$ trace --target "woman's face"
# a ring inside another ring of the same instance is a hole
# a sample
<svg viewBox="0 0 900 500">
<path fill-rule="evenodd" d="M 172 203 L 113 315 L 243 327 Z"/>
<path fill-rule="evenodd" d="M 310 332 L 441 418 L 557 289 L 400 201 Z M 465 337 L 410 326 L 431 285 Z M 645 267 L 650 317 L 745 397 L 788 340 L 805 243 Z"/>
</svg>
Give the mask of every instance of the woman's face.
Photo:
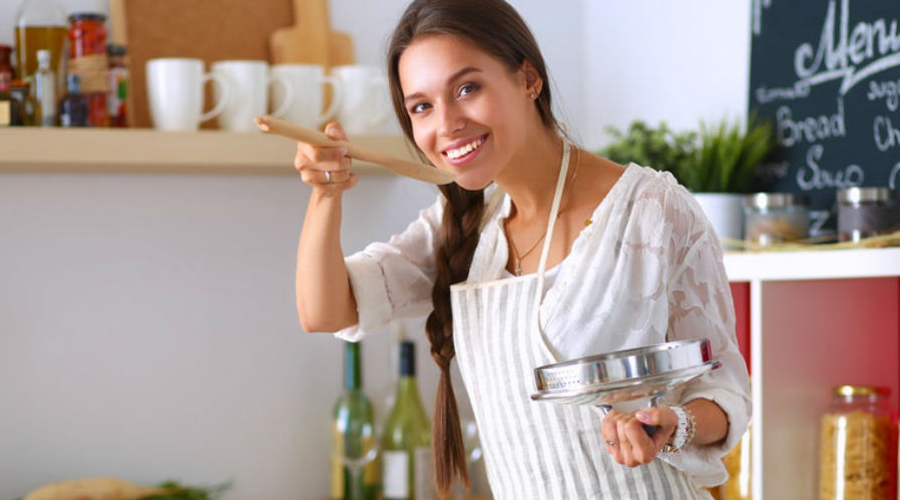
<svg viewBox="0 0 900 500">
<path fill-rule="evenodd" d="M 484 188 L 510 163 L 526 142 L 527 125 L 537 115 L 533 99 L 528 96 L 534 90 L 526 84 L 525 71 L 510 72 L 504 64 L 468 42 L 452 36 L 425 36 L 412 42 L 399 59 L 398 73 L 416 144 L 438 168 L 455 173 L 458 185 L 471 190 Z"/>
</svg>

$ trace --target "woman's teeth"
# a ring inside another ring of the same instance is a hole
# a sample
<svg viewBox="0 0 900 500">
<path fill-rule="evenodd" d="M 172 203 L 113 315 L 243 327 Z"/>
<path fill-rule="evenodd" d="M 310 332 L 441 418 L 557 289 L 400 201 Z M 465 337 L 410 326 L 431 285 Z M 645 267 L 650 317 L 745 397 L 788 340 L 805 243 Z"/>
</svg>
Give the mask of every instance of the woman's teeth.
<svg viewBox="0 0 900 500">
<path fill-rule="evenodd" d="M 475 140 L 459 148 L 450 150 L 447 151 L 447 156 L 451 159 L 456 159 L 465 155 L 476 149 L 485 142 L 483 137 Z"/>
</svg>

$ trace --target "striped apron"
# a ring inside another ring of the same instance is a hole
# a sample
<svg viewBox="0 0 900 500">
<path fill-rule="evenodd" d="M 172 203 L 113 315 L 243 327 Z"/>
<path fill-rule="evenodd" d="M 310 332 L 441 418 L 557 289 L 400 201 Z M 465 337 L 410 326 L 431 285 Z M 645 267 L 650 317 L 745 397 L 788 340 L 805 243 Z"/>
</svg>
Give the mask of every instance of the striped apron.
<svg viewBox="0 0 900 500">
<path fill-rule="evenodd" d="M 530 394 L 534 392 L 533 368 L 558 361 L 553 348 L 546 340 L 541 329 L 539 308 L 543 297 L 545 267 L 568 165 L 569 144 L 565 142 L 562 163 L 537 274 L 479 283 L 477 275 L 450 288 L 454 319 L 454 342 L 460 370 L 478 425 L 488 478 L 495 500 L 555 499 L 664 500 L 695 500 L 711 498 L 683 473 L 661 460 L 633 468 L 617 464 L 605 450 L 600 431 L 601 416 L 592 408 L 531 401 Z"/>
</svg>

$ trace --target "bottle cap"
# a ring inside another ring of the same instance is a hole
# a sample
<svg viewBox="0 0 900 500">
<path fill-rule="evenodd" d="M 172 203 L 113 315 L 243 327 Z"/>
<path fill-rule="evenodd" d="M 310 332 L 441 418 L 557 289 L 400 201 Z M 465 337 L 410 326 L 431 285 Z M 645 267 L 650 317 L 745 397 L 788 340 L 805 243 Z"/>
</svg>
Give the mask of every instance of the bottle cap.
<svg viewBox="0 0 900 500">
<path fill-rule="evenodd" d="M 42 49 L 37 51 L 37 57 L 39 68 L 44 69 L 49 68 L 50 62 L 50 51 L 46 49 Z"/>
<path fill-rule="evenodd" d="M 120 44 L 111 43 L 107 45 L 107 51 L 108 55 L 113 56 L 122 56 L 126 55 L 127 51 L 125 45 Z"/>
<path fill-rule="evenodd" d="M 80 93 L 80 77 L 76 74 L 68 74 L 66 78 L 67 88 L 70 93 Z"/>
<path fill-rule="evenodd" d="M 402 341 L 400 344 L 400 376 L 415 376 L 415 343 L 411 341 Z"/>
</svg>

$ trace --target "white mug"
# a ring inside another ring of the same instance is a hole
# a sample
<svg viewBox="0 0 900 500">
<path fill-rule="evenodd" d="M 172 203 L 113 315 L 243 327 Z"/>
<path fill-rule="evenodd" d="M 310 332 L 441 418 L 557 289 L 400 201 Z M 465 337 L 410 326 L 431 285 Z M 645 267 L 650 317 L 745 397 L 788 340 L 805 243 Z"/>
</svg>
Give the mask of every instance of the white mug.
<svg viewBox="0 0 900 500">
<path fill-rule="evenodd" d="M 333 67 L 330 73 L 340 81 L 342 96 L 337 117 L 346 133 L 350 135 L 380 133 L 385 131 L 383 127 L 391 116 L 392 109 L 387 79 L 378 67 L 366 65 L 343 65 Z"/>
<path fill-rule="evenodd" d="M 224 108 L 229 95 L 233 93 L 227 82 L 210 73 L 204 73 L 204 63 L 202 59 L 184 58 L 157 58 L 146 61 L 146 82 L 149 108 L 152 122 L 156 129 L 167 131 L 194 131 L 199 128 L 199 124 L 220 114 Z M 212 110 L 203 114 L 205 82 L 214 81 L 218 96 Z"/>
<path fill-rule="evenodd" d="M 280 118 L 288 108 L 294 96 L 292 90 L 282 78 L 271 78 L 268 63 L 260 60 L 225 60 L 213 62 L 212 67 L 212 73 L 226 80 L 234 90 L 226 102 L 224 109 L 217 119 L 220 128 L 225 130 L 243 132 L 259 131 L 254 122 L 254 118 L 267 114 L 269 98 L 269 86 L 277 82 L 286 87 L 286 98 L 279 108 L 270 114 Z M 214 93 L 218 94 L 218 90 L 214 88 Z"/>
<path fill-rule="evenodd" d="M 316 128 L 325 122 L 335 117 L 342 97 L 341 86 L 335 77 L 325 75 L 325 71 L 322 66 L 313 64 L 279 64 L 271 67 L 272 78 L 284 83 L 272 86 L 272 107 L 280 111 L 282 107 L 287 106 L 283 113 L 280 117 L 290 122 L 310 128 Z M 327 109 L 323 110 L 325 97 L 324 85 L 330 85 L 332 90 L 331 101 Z M 289 99 L 291 93 L 294 99 Z"/>
</svg>

